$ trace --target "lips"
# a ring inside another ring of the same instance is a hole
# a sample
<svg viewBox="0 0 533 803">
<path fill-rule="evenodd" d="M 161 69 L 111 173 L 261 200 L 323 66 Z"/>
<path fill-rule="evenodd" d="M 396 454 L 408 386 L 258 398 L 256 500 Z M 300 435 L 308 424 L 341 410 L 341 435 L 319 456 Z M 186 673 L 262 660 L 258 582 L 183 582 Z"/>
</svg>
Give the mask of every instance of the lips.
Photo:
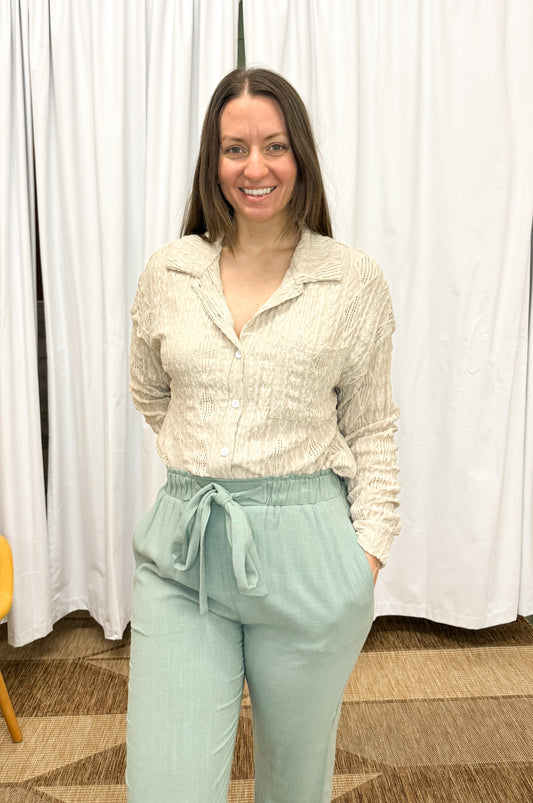
<svg viewBox="0 0 533 803">
<path fill-rule="evenodd" d="M 276 187 L 266 187 L 264 188 L 259 188 L 255 189 L 247 188 L 240 188 L 241 192 L 246 195 L 253 197 L 264 196 L 270 194 Z"/>
</svg>

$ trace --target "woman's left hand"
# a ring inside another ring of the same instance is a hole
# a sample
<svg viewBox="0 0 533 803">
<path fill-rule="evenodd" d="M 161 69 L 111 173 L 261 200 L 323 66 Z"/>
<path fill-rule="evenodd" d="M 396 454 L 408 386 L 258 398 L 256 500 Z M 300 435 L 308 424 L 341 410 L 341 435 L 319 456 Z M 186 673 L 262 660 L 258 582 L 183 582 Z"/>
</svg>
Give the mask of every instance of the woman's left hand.
<svg viewBox="0 0 533 803">
<path fill-rule="evenodd" d="M 365 551 L 365 555 L 368 561 L 373 575 L 374 581 L 374 587 L 377 581 L 379 571 L 381 568 L 381 563 L 378 558 Z"/>
</svg>

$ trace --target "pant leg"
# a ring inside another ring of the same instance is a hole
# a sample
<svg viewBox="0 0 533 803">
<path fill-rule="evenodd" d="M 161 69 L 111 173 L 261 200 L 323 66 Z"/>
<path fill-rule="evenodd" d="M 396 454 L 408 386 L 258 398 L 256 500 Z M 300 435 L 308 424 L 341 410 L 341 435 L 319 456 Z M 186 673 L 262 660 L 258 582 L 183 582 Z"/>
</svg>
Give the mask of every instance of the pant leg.
<svg viewBox="0 0 533 803">
<path fill-rule="evenodd" d="M 245 624 L 244 641 L 246 676 L 250 691 L 254 729 L 254 751 L 256 768 L 255 799 L 257 803 L 330 803 L 337 726 L 344 688 L 370 629 L 373 615 L 373 583 L 371 570 L 353 531 L 345 499 L 330 503 L 278 511 L 275 526 L 261 542 L 262 562 L 268 569 L 269 595 L 262 604 L 269 615 L 262 620 Z"/>
<path fill-rule="evenodd" d="M 240 623 L 209 612 L 201 617 L 197 603 L 180 590 L 179 584 L 159 576 L 153 564 L 143 562 L 137 569 L 135 579 L 128 709 L 127 759 L 128 803 L 226 803 L 243 687 L 243 637 Z"/>
</svg>

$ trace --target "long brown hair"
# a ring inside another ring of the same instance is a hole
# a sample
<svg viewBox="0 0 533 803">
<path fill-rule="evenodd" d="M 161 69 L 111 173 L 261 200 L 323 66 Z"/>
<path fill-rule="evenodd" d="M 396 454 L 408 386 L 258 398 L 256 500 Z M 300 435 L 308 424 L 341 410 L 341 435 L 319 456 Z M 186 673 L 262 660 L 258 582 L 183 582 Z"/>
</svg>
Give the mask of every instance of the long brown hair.
<svg viewBox="0 0 533 803">
<path fill-rule="evenodd" d="M 332 230 L 330 216 L 311 125 L 304 103 L 292 85 L 277 73 L 261 68 L 251 69 L 236 69 L 225 76 L 215 90 L 208 106 L 203 125 L 198 158 L 195 171 L 192 190 L 185 213 L 181 231 L 181 235 L 198 234 L 211 243 L 221 238 L 226 246 L 234 247 L 237 237 L 233 208 L 224 197 L 217 182 L 220 145 L 220 115 L 225 105 L 232 99 L 245 95 L 270 97 L 278 103 L 283 114 L 289 139 L 297 167 L 297 179 L 292 197 L 287 208 L 287 232 L 306 226 L 317 233 L 332 237 Z"/>
</svg>

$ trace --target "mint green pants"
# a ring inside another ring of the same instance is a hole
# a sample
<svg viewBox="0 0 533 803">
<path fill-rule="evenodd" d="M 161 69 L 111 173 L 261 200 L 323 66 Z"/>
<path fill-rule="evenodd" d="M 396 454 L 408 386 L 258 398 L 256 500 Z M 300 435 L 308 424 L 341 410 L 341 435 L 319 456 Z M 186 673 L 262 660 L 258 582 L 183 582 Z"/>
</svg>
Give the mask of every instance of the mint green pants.
<svg viewBox="0 0 533 803">
<path fill-rule="evenodd" d="M 221 803 L 226 802 L 244 681 L 246 677 L 252 706 L 255 771 L 255 800 L 264 803 L 330 803 L 337 726 L 344 689 L 373 619 L 373 574 L 351 524 L 344 483 L 332 472 L 251 480 L 211 480 L 172 470 L 153 507 L 140 522 L 134 534 L 135 571 L 127 739 L 127 782 L 129 803 Z"/>
</svg>

